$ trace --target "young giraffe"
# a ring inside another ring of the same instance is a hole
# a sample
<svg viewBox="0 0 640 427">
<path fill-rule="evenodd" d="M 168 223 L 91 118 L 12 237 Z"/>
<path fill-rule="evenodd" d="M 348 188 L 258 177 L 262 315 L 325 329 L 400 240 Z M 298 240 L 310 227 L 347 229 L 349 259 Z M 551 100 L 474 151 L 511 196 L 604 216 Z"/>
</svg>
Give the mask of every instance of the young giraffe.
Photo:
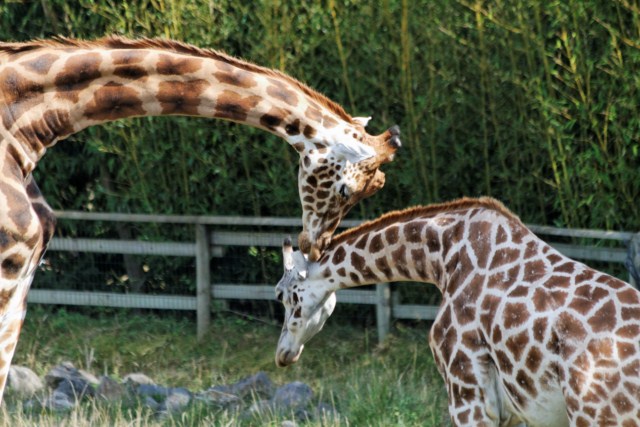
<svg viewBox="0 0 640 427">
<path fill-rule="evenodd" d="M 219 118 L 255 126 L 280 136 L 296 149 L 300 156 L 298 187 L 303 213 L 302 249 L 316 260 L 329 241 L 340 220 L 356 202 L 374 193 L 384 185 L 384 174 L 378 169 L 381 164 L 391 161 L 400 143 L 397 125 L 379 136 L 370 136 L 364 129 L 368 119 L 352 118 L 338 105 L 287 75 L 230 57 L 222 53 L 172 41 L 145 39 L 139 40 L 112 37 L 94 41 L 64 39 L 23 43 L 0 43 L 0 400 L 25 310 L 25 299 L 37 265 L 53 233 L 55 220 L 30 173 L 47 149 L 60 140 L 87 127 L 118 119 L 137 116 L 183 115 Z"/>
<path fill-rule="evenodd" d="M 530 426 L 640 426 L 640 293 L 628 284 L 566 257 L 538 238 L 498 201 L 489 198 L 469 199 L 393 212 L 336 236 L 318 262 L 308 262 L 300 252 L 293 252 L 289 241 L 283 247 L 285 274 L 276 287 L 276 296 L 285 306 L 285 321 L 276 351 L 276 365 L 285 367 L 297 361 L 306 342 L 321 329 L 336 304 L 335 291 L 343 288 L 390 281 L 413 281 L 434 283 L 442 293 L 443 301 L 429 336 L 430 347 L 447 387 L 451 420 L 454 425 L 509 426 L 525 423 Z"/>
</svg>

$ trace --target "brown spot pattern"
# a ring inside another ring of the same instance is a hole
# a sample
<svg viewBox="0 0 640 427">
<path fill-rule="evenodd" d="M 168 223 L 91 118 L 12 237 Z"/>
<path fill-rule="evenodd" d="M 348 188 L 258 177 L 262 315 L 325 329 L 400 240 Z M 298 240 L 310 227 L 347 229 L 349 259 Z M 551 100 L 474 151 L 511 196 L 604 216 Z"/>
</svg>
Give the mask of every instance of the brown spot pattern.
<svg viewBox="0 0 640 427">
<path fill-rule="evenodd" d="M 245 71 L 232 66 L 229 64 L 222 62 L 218 62 L 217 65 L 218 71 L 213 74 L 221 83 L 230 84 L 228 85 L 244 88 L 250 88 L 256 86 L 257 82 L 250 72 Z"/>
<path fill-rule="evenodd" d="M 611 331 L 615 328 L 616 324 L 616 310 L 615 303 L 611 300 L 609 300 L 596 312 L 593 315 L 588 321 L 588 322 L 591 327 L 592 331 L 596 333 L 600 332 Z"/>
<path fill-rule="evenodd" d="M 338 265 L 344 261 L 346 257 L 346 250 L 342 247 L 338 247 L 334 253 L 332 260 L 333 265 Z"/>
<path fill-rule="evenodd" d="M 0 265 L 2 273 L 3 278 L 12 279 L 18 278 L 24 266 L 26 261 L 24 257 L 18 254 L 13 254 L 3 259 L 1 265 Z M 0 300 L 2 297 L 0 294 Z"/>
<path fill-rule="evenodd" d="M 503 324 L 507 329 L 514 328 L 518 327 L 525 323 L 529 318 L 529 313 L 526 304 L 522 303 L 506 303 L 503 314 Z"/>
<path fill-rule="evenodd" d="M 85 117 L 91 120 L 104 121 L 109 121 L 127 117 L 140 116 L 145 114 L 138 92 L 119 83 L 112 82 L 105 85 L 96 91 L 93 98 L 87 105 L 84 113 Z"/>
<path fill-rule="evenodd" d="M 84 54 L 74 55 L 67 59 L 63 70 L 55 77 L 54 82 L 58 95 L 74 102 L 78 102 L 79 96 L 79 92 L 85 89 L 95 80 L 101 76 L 100 67 L 102 59 L 99 53 L 86 53 Z"/>
<path fill-rule="evenodd" d="M 110 53 L 114 65 L 124 65 L 137 64 L 141 63 L 145 59 L 149 52 L 142 50 L 117 50 Z"/>
<path fill-rule="evenodd" d="M 0 74 L 0 83 L 1 93 L 4 97 L 4 102 L 0 103 L 0 112 L 2 116 L 3 125 L 7 129 L 11 128 L 12 124 L 31 108 L 42 101 L 43 85 L 23 77 L 18 71 L 10 67 L 6 67 Z"/>
<path fill-rule="evenodd" d="M 133 65 L 125 64 L 127 65 L 116 66 L 113 72 L 115 76 L 130 80 L 135 80 L 143 78 L 148 76 L 148 72 L 144 67 L 137 65 Z"/>
<path fill-rule="evenodd" d="M 46 53 L 41 55 L 36 58 L 22 62 L 21 64 L 31 71 L 43 75 L 47 73 L 53 64 L 60 56 L 50 53 Z"/>
<path fill-rule="evenodd" d="M 287 85 L 280 81 L 275 79 L 269 79 L 270 84 L 266 90 L 268 95 L 272 96 L 274 98 L 282 101 L 289 105 L 294 107 L 298 105 L 299 101 L 295 91 L 291 90 Z"/>
<path fill-rule="evenodd" d="M 398 242 L 399 238 L 399 227 L 395 225 L 394 225 L 387 227 L 385 231 L 384 230 L 385 238 L 386 240 L 389 245 L 392 245 Z"/>
<path fill-rule="evenodd" d="M 311 139 L 315 136 L 316 132 L 316 129 L 313 127 L 309 125 L 305 125 L 303 132 L 303 134 L 307 139 Z"/>
<path fill-rule="evenodd" d="M 386 258 L 387 257 L 381 257 L 376 259 L 375 264 L 377 269 L 381 271 L 388 279 L 392 279 L 393 275 L 391 268 Z"/>
<path fill-rule="evenodd" d="M 276 128 L 281 125 L 281 124 L 289 114 L 287 111 L 277 107 L 272 107 L 269 112 L 265 114 L 260 117 L 260 124 L 264 127 L 274 132 Z"/>
<path fill-rule="evenodd" d="M 410 243 L 417 243 L 421 242 L 422 238 L 421 233 L 422 235 L 422 230 L 425 226 L 425 223 L 420 221 L 412 221 L 405 225 L 403 229 L 404 235 L 405 240 Z"/>
<path fill-rule="evenodd" d="M 219 96 L 216 104 L 214 116 L 220 118 L 236 121 L 245 121 L 248 115 L 248 112 L 254 108 L 262 99 L 258 96 L 252 95 L 243 98 L 240 94 L 225 89 Z M 305 159 L 309 159 L 306 156 Z"/>
<path fill-rule="evenodd" d="M 491 224 L 485 221 L 478 221 L 471 224 L 469 228 L 470 243 L 473 250 L 477 257 L 478 267 L 482 268 L 486 268 L 488 259 L 492 249 L 489 239 L 489 233 L 491 229 Z"/>
<path fill-rule="evenodd" d="M 175 56 L 164 54 L 160 54 L 156 67 L 157 72 L 161 75 L 171 75 L 182 76 L 199 70 L 202 66 L 203 59 L 190 57 L 182 56 Z"/>
</svg>

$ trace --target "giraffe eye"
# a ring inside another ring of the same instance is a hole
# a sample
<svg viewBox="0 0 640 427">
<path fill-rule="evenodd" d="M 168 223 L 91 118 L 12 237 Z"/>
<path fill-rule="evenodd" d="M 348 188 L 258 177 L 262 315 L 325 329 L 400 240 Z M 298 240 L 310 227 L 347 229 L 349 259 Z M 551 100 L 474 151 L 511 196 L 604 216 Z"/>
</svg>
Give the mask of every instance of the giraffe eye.
<svg viewBox="0 0 640 427">
<path fill-rule="evenodd" d="M 349 197 L 349 192 L 347 187 L 346 184 L 342 184 L 339 189 L 339 193 L 341 197 L 345 199 Z"/>
</svg>

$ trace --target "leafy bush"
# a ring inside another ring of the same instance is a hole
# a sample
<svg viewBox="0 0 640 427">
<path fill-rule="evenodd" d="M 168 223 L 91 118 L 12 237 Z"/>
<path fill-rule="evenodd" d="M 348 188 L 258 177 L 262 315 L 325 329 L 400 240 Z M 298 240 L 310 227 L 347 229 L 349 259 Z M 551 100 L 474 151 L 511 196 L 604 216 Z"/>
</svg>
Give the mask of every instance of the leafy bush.
<svg viewBox="0 0 640 427">
<path fill-rule="evenodd" d="M 360 1 L 194 2 L 186 0 L 127 0 L 120 2 L 101 0 L 53 0 L 49 2 L 6 2 L 0 5 L 0 39 L 23 40 L 56 34 L 89 38 L 110 34 L 169 37 L 220 50 L 287 72 L 339 102 L 353 115 L 373 115 L 372 131 L 380 131 L 396 122 L 402 127 L 404 147 L 393 164 L 386 166 L 387 182 L 384 189 L 355 208 L 351 216 L 370 217 L 391 209 L 467 196 L 491 195 L 501 199 L 526 222 L 635 231 L 640 229 L 640 154 L 639 73 L 640 67 L 640 12 L 625 0 L 544 2 L 538 0 L 475 2 L 389 0 L 377 3 Z M 296 187 L 296 154 L 282 140 L 257 130 L 218 121 L 189 118 L 145 118 L 116 123 L 80 132 L 50 151 L 34 173 L 53 208 L 148 213 L 221 214 L 300 216 Z M 154 226 L 135 227 L 134 234 L 147 239 L 167 238 Z M 82 225 L 84 234 L 93 234 L 95 226 Z"/>
</svg>

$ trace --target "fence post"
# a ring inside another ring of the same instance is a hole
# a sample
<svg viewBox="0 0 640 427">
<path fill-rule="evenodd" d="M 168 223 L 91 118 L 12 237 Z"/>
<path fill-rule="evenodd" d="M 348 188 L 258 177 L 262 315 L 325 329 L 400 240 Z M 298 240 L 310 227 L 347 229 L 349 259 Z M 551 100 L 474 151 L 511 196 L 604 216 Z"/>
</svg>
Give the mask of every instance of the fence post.
<svg viewBox="0 0 640 427">
<path fill-rule="evenodd" d="M 196 295 L 197 301 L 196 305 L 197 315 L 197 339 L 200 340 L 204 337 L 209 327 L 210 323 L 211 290 L 210 269 L 209 263 L 211 258 L 209 240 L 206 225 L 200 224 L 196 224 L 196 280 L 197 288 Z"/>
<path fill-rule="evenodd" d="M 390 329 L 391 307 L 391 300 L 390 287 L 388 283 L 376 284 L 376 294 L 377 298 L 376 311 L 377 320 L 378 340 L 379 345 L 383 343 Z"/>
<path fill-rule="evenodd" d="M 627 257 L 625 261 L 625 265 L 629 273 L 629 283 L 638 289 L 640 289 L 640 233 L 635 233 L 632 237 L 629 243 Z"/>
</svg>

